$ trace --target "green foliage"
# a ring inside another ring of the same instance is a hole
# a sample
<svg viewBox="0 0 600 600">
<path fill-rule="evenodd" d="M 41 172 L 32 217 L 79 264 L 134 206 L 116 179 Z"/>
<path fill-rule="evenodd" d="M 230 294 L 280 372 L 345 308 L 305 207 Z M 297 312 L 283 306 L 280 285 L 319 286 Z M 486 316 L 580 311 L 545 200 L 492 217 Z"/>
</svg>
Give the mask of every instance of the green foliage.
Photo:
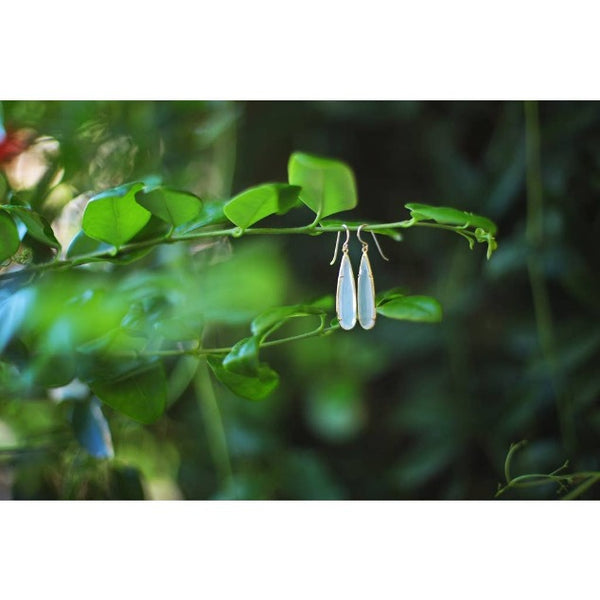
<svg viewBox="0 0 600 600">
<path fill-rule="evenodd" d="M 358 202 L 355 182 L 353 173 L 348 165 L 340 161 L 320 157 L 304 153 L 296 152 L 291 155 L 288 165 L 288 175 L 289 183 L 301 187 L 300 199 L 305 204 L 321 219 L 332 214 L 355 208 Z"/>
<path fill-rule="evenodd" d="M 283 215 L 297 204 L 300 187 L 293 185 L 279 184 L 275 183 L 257 186 L 249 189 L 236 196 L 226 203 L 223 210 L 228 219 L 238 226 L 244 229 L 272 214 Z"/>
<path fill-rule="evenodd" d="M 458 210 L 454 208 L 434 206 L 416 203 L 412 203 L 404 205 L 410 210 L 412 218 L 418 221 L 428 220 L 432 220 L 438 223 L 467 227 L 471 226 L 482 229 L 494 235 L 497 231 L 496 225 L 490 220 L 484 217 L 465 211 Z"/>
<path fill-rule="evenodd" d="M 159 365 L 153 365 L 139 369 L 113 380 L 94 380 L 90 382 L 90 387 L 102 402 L 130 417 L 142 423 L 147 424 L 154 422 L 162 415 L 165 409 L 167 396 L 166 378 L 163 367 Z"/>
<path fill-rule="evenodd" d="M 21 206 L 14 205 L 3 207 L 8 211 L 14 215 L 24 223 L 27 228 L 28 234 L 40 242 L 56 249 L 60 249 L 60 244 L 57 240 L 51 227 L 47 220 L 41 215 L 29 208 Z"/>
<path fill-rule="evenodd" d="M 388 318 L 402 320 L 422 322 L 438 322 L 442 320 L 442 308 L 439 302 L 433 298 L 426 296 L 414 296 L 390 295 L 385 297 L 377 307 L 377 313 Z"/>
<path fill-rule="evenodd" d="M 258 377 L 260 365 L 258 355 L 260 345 L 257 337 L 253 336 L 248 338 L 243 339 L 236 343 L 222 361 L 223 368 L 233 373 L 250 377 Z"/>
<path fill-rule="evenodd" d="M 447 207 L 436 207 L 423 204 L 413 203 L 404 205 L 410 212 L 412 218 L 415 222 L 432 221 L 441 225 L 447 225 L 455 228 L 454 230 L 467 239 L 472 250 L 475 241 L 488 244 L 487 256 L 488 260 L 497 248 L 497 243 L 494 236 L 496 235 L 497 229 L 496 225 L 489 219 L 469 212 Z M 473 228 L 472 232 L 469 228 Z"/>
<path fill-rule="evenodd" d="M 83 193 L 76 202 L 58 203 L 56 174 L 22 193 L 7 188 L 0 216 L 0 262 L 9 259 L 0 274 L 0 396 L 13 412 L 0 413 L 0 439 L 3 418 L 27 440 L 33 422 L 66 457 L 95 458 L 85 468 L 98 477 L 98 461 L 106 466 L 101 486 L 89 494 L 143 497 L 142 477 L 160 487 L 166 480 L 188 497 L 226 496 L 269 497 L 348 497 L 349 491 L 336 479 L 338 467 L 319 463 L 318 453 L 282 447 L 277 424 L 294 421 L 299 432 L 332 445 L 357 443 L 377 419 L 378 404 L 366 401 L 370 382 L 382 381 L 395 368 L 434 349 L 457 317 L 451 296 L 448 323 L 430 329 L 418 323 L 439 323 L 443 317 L 440 301 L 393 287 L 379 294 L 377 310 L 381 318 L 376 330 L 339 336 L 332 293 L 336 281 L 322 258 L 326 239 L 347 226 L 354 232 L 363 224 L 352 169 L 344 162 L 297 152 L 288 159 L 289 182 L 254 185 L 231 198 L 231 181 L 220 186 L 214 183 L 227 180 L 226 169 L 217 170 L 207 157 L 206 174 L 201 177 L 189 161 L 200 146 L 177 158 L 182 170 L 151 160 L 127 173 L 128 142 L 115 136 L 107 138 L 82 105 L 82 113 L 60 139 L 66 173 L 78 173 L 67 184 L 78 191 L 103 189 L 85 205 Z M 451 230 L 470 241 L 488 243 L 488 254 L 495 249 L 496 224 L 469 211 L 407 203 L 412 219 L 392 223 L 368 221 L 373 231 L 400 243 L 403 231 L 416 226 Z M 376 497 L 381 489 L 405 490 L 410 479 L 424 485 L 460 454 L 460 449 L 434 440 L 432 447 L 412 449 L 400 475 L 387 472 L 369 494 Z M 439 253 L 426 247 L 418 258 L 407 254 L 396 257 L 392 267 L 377 273 L 377 289 L 412 283 L 412 289 L 450 290 L 414 273 L 427 272 L 420 263 Z M 393 388 L 408 408 L 388 419 L 409 436 L 420 436 L 425 425 L 410 413 L 412 389 Z M 257 483 L 256 473 L 229 482 L 227 448 L 233 464 L 245 461 L 259 473 L 272 460 L 271 484 Z M 205 128 L 182 128 L 218 136 L 230 126 L 231 115 L 195 106 L 210 121 Z M 200 489 L 185 486 L 202 469 L 212 479 L 212 459 L 219 479 Z M 430 398 L 431 413 L 454 401 L 435 388 L 422 393 Z M 25 495 L 42 494 L 24 474 L 15 488 Z M 255 223 L 274 215 L 284 216 L 279 227 L 252 228 Z M 164 186 L 147 172 L 164 172 L 172 176 L 176 187 Z M 351 222 L 324 218 L 349 209 L 358 209 Z M 462 417 L 450 412 L 444 426 L 460 429 Z M 66 473 L 65 463 L 51 460 L 50 473 Z M 318 216 L 313 222 L 305 223 L 302 203 Z M 45 405 L 35 415 L 24 400 Z M 68 395 L 73 384 L 84 389 L 76 399 Z M 218 393 L 209 411 L 213 379 Z M 41 103 L 33 113 L 56 110 Z M 200 370 L 205 369 L 207 382 L 196 383 Z M 83 478 L 73 485 L 82 491 L 89 483 Z M 462 286 L 479 277 L 472 269 Z M 163 132 L 148 144 L 163 144 Z M 177 437 L 181 430 L 191 436 L 184 442 Z M 222 417 L 224 434 L 214 434 Z"/>
<path fill-rule="evenodd" d="M 81 229 L 73 238 L 66 251 L 66 258 L 70 259 L 79 256 L 85 256 L 96 252 L 102 249 L 106 251 L 109 251 L 111 247 L 110 245 L 90 237 Z"/>
<path fill-rule="evenodd" d="M 28 372 L 29 386 L 61 387 L 77 377 L 88 383 L 92 391 L 104 404 L 144 424 L 155 422 L 165 411 L 168 393 L 164 368 L 157 360 L 166 342 L 200 341 L 206 320 L 236 322 L 270 299 L 264 289 L 272 289 L 278 279 L 271 257 L 240 253 L 236 261 L 215 265 L 204 274 L 203 284 L 197 287 L 187 268 L 177 281 L 165 273 L 134 276 L 116 287 L 113 302 L 108 302 L 102 278 L 63 277 L 33 286 L 2 305 L 5 313 L 13 316 L 13 329 L 4 328 L 2 339 L 4 347 L 18 334 L 37 347 Z M 266 184 L 250 188 L 223 205 L 212 202 L 204 204 L 196 195 L 138 181 L 109 189 L 91 198 L 84 211 L 82 229 L 74 236 L 66 252 L 67 262 L 110 262 L 123 265 L 142 259 L 155 246 L 168 239 L 159 228 L 144 229 L 152 215 L 171 225 L 174 236 L 182 235 L 182 239 L 200 238 L 227 218 L 243 230 L 271 214 L 284 214 L 297 205 L 299 196 L 321 216 L 355 207 L 356 197 L 353 175 L 347 164 L 297 153 L 290 158 L 290 179 L 304 185 Z M 279 375 L 258 357 L 261 347 L 323 334 L 337 329 L 339 325 L 325 326 L 334 304 L 331 295 L 313 303 L 277 306 L 264 310 L 249 324 L 252 334 L 226 350 L 197 350 L 205 356 L 216 378 L 236 395 L 253 400 L 263 400 L 279 385 Z M 76 438 L 95 457 L 111 456 L 110 432 L 95 399 L 75 404 L 72 418 Z M 423 296 L 407 296 L 393 289 L 379 296 L 378 313 L 395 320 L 434 322 L 441 321 L 441 307 L 435 299 Z M 31 209 L 12 205 L 8 209 L 24 223 L 33 239 L 55 248 L 60 248 L 48 221 Z M 268 338 L 292 319 L 319 317 L 318 328 L 273 341 Z M 448 208 L 439 213 L 427 206 L 412 218 L 464 225 Z M 7 240 L 16 228 L 9 214 L 3 213 Z M 392 227 L 376 230 L 398 241 L 403 237 Z M 46 298 L 49 310 L 34 309 L 33 298 Z M 319 227 L 342 229 L 341 221 L 320 221 Z M 168 298 L 176 298 L 178 315 L 169 310 Z M 76 353 L 86 358 L 78 367 Z M 359 228 L 360 222 L 349 222 L 350 227 Z M 315 224 L 306 227 L 307 234 L 313 232 Z M 129 241 L 127 252 L 118 249 Z M 477 224 L 489 226 L 482 217 Z M 259 277 L 260 266 L 266 271 Z"/>
<path fill-rule="evenodd" d="M 197 217 L 188 222 L 182 224 L 175 229 L 178 234 L 184 234 L 196 231 L 206 226 L 223 223 L 227 223 L 227 218 L 226 218 L 223 210 L 224 206 L 222 202 L 212 201 L 204 201 Z"/>
<path fill-rule="evenodd" d="M 83 218 L 83 230 L 87 236 L 113 245 L 118 248 L 127 242 L 148 223 L 151 213 L 135 201 L 136 193 L 144 188 L 144 183 L 132 183 L 100 193 L 89 200 Z"/>
<path fill-rule="evenodd" d="M 238 396 L 251 400 L 263 400 L 272 393 L 279 383 L 279 375 L 266 365 L 259 365 L 253 374 L 247 375 L 227 369 L 220 358 L 216 357 L 209 357 L 208 362 L 217 379 Z"/>
<path fill-rule="evenodd" d="M 0 209 L 0 262 L 10 258 L 18 249 L 20 241 L 18 232 L 14 221 L 6 211 Z"/>
<path fill-rule="evenodd" d="M 187 223 L 198 217 L 201 213 L 203 208 L 201 199 L 191 193 L 179 191 L 163 187 L 157 187 L 136 197 L 136 202 L 154 215 L 175 227 L 177 227 Z"/>
<path fill-rule="evenodd" d="M 543 473 L 536 473 L 520 475 L 515 477 L 511 476 L 511 463 L 516 452 L 527 444 L 526 439 L 520 442 L 511 444 L 505 460 L 504 471 L 506 481 L 504 485 L 498 483 L 497 498 L 512 489 L 541 487 L 551 483 L 557 486 L 557 494 L 563 494 L 561 499 L 576 499 L 585 493 L 593 486 L 600 481 L 600 471 L 569 473 L 563 473 L 569 464 L 568 460 L 555 470 L 547 474 Z"/>
<path fill-rule="evenodd" d="M 283 325 L 289 319 L 314 315 L 325 315 L 327 311 L 314 303 L 311 305 L 304 305 L 300 304 L 296 305 L 276 307 L 266 311 L 254 318 L 251 324 L 251 330 L 254 336 L 262 339 Z"/>
</svg>

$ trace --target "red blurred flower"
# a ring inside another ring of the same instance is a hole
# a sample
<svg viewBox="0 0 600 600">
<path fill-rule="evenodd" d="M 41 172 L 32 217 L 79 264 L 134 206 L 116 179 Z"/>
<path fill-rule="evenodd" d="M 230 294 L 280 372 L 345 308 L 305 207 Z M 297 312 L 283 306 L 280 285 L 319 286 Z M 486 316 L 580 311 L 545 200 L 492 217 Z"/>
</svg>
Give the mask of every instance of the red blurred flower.
<svg viewBox="0 0 600 600">
<path fill-rule="evenodd" d="M 9 129 L 4 133 L 0 127 L 0 165 L 11 161 L 12 159 L 20 154 L 30 146 L 35 136 L 35 132 L 30 129 L 22 129 L 13 131 Z"/>
</svg>

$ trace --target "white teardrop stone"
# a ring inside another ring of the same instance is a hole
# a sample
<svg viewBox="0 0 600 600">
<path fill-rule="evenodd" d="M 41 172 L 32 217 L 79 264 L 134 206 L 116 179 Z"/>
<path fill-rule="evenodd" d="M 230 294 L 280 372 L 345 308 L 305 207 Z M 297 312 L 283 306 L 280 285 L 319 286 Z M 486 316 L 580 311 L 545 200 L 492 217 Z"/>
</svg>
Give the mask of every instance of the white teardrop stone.
<svg viewBox="0 0 600 600">
<path fill-rule="evenodd" d="M 351 264 L 348 254 L 344 253 L 342 257 L 338 279 L 336 298 L 336 307 L 338 319 L 341 327 L 346 330 L 352 329 L 355 326 L 357 318 L 357 310 L 356 287 Z"/>
<path fill-rule="evenodd" d="M 370 329 L 374 327 L 376 318 L 375 297 L 375 291 L 373 278 L 369 260 L 366 254 L 363 253 L 359 268 L 358 283 L 358 319 L 361 325 L 365 329 Z"/>
</svg>

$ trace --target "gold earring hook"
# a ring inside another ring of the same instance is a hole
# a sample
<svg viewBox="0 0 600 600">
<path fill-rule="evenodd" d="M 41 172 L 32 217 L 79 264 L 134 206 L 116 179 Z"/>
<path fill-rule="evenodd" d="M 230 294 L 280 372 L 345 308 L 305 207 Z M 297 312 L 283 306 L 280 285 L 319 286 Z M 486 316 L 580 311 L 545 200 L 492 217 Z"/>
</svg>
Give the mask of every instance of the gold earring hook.
<svg viewBox="0 0 600 600">
<path fill-rule="evenodd" d="M 363 228 L 367 226 L 365 223 L 359 226 L 357 233 L 357 237 L 361 243 L 365 252 L 368 248 L 368 244 L 361 238 L 360 233 Z M 381 248 L 374 232 L 370 231 L 372 235 L 374 241 L 381 256 L 384 260 L 389 261 L 389 260 L 384 254 Z"/>
<path fill-rule="evenodd" d="M 341 231 L 338 231 L 336 241 L 335 249 L 333 258 L 329 265 L 333 265 L 336 261 L 339 247 L 339 243 Z M 341 225 L 345 228 L 346 232 L 346 239 L 343 245 L 343 250 L 347 250 L 350 237 L 350 233 L 349 229 L 346 224 Z"/>
</svg>

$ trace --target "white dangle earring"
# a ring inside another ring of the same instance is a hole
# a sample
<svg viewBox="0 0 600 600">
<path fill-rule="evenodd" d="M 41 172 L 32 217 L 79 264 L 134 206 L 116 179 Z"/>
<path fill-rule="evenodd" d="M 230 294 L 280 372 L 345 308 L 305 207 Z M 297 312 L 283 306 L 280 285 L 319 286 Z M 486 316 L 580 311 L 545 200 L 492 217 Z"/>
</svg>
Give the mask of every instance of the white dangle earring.
<svg viewBox="0 0 600 600">
<path fill-rule="evenodd" d="M 362 245 L 362 256 L 359 268 L 358 281 L 358 294 L 357 303 L 359 324 L 365 329 L 370 329 L 374 327 L 376 319 L 376 306 L 374 281 L 371 266 L 368 257 L 368 245 L 360 236 L 361 231 L 366 225 L 360 225 L 357 231 L 357 237 Z M 387 261 L 389 260 L 383 253 L 374 232 L 370 232 L 382 258 Z"/>
<path fill-rule="evenodd" d="M 350 237 L 350 232 L 347 226 L 343 225 L 346 231 L 346 239 L 342 246 L 342 257 L 338 276 L 336 294 L 336 311 L 338 320 L 343 330 L 350 330 L 355 326 L 357 319 L 357 306 L 356 287 L 352 267 L 350 262 L 348 245 Z M 338 251 L 341 232 L 338 232 L 336 242 L 335 250 L 331 265 L 335 263 Z"/>
</svg>

